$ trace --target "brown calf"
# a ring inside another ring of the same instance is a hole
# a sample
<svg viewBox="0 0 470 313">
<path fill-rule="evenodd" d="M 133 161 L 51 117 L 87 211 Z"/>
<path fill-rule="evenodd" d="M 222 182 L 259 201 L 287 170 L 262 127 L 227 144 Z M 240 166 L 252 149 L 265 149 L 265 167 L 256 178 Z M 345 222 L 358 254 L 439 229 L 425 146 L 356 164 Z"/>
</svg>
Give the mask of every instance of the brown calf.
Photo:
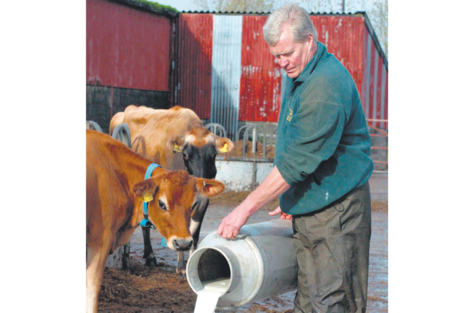
<svg viewBox="0 0 470 313">
<path fill-rule="evenodd" d="M 151 162 L 134 153 L 122 143 L 104 134 L 95 131 L 87 130 L 87 144 L 86 229 L 87 261 L 86 277 L 87 295 L 87 312 L 97 312 L 98 299 L 107 257 L 119 247 L 127 243 L 143 218 L 142 206 L 144 199 L 148 204 L 149 219 L 168 242 L 168 247 L 177 251 L 189 250 L 194 242 L 189 229 L 191 212 L 197 205 L 198 196 L 211 197 L 220 193 L 225 189 L 223 183 L 212 179 L 204 179 L 191 176 L 186 171 L 177 171 L 173 172 L 162 168 L 156 168 L 149 179 L 144 180 L 145 173 Z"/>
<path fill-rule="evenodd" d="M 196 113 L 190 109 L 177 106 L 167 110 L 163 109 L 153 109 L 142 106 L 129 105 L 124 112 L 115 113 L 110 123 L 110 135 L 118 124 L 127 123 L 131 134 L 132 148 L 135 152 L 151 161 L 171 170 L 186 170 L 192 175 L 203 178 L 215 178 L 217 171 L 215 160 L 217 154 L 229 152 L 234 146 L 230 139 L 217 136 L 206 129 Z M 208 198 L 199 200 L 197 208 L 192 213 L 190 227 L 194 242 L 190 252 L 197 248 L 201 226 L 209 202 Z M 144 242 L 144 256 L 147 265 L 157 264 L 150 241 L 150 233 L 148 228 L 143 228 Z M 178 252 L 177 272 L 185 274 L 184 260 L 184 252 Z"/>
</svg>

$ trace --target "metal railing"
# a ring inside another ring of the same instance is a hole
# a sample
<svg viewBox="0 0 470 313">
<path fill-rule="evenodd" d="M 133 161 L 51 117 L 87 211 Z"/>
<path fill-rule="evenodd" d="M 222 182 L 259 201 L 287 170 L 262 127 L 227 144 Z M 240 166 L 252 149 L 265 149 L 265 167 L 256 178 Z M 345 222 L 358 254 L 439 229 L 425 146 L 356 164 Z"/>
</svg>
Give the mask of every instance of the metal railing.
<svg viewBox="0 0 470 313">
<path fill-rule="evenodd" d="M 208 123 L 210 124 L 206 124 L 205 126 L 209 131 L 218 136 L 218 129 L 222 135 L 222 137 L 226 137 L 226 131 L 224 127 L 220 124 L 216 123 Z"/>
<path fill-rule="evenodd" d="M 371 157 L 378 156 L 384 158 L 380 160 L 372 160 L 376 164 L 382 164 L 388 167 L 388 132 L 383 129 L 370 124 L 374 122 L 379 122 L 388 123 L 388 120 L 382 119 L 366 119 L 369 129 L 369 133 L 371 137 L 372 146 L 371 147 Z M 378 152 L 380 151 L 385 151 L 385 154 Z M 381 141 L 380 138 L 385 138 Z M 375 150 L 378 153 L 374 153 Z M 371 128 L 373 131 L 372 133 Z"/>
<path fill-rule="evenodd" d="M 240 158 L 244 160 L 250 160 L 255 159 L 267 161 L 268 160 L 272 160 L 272 158 L 267 158 L 266 153 L 266 146 L 269 145 L 273 146 L 274 139 L 277 134 L 277 126 L 273 130 L 272 129 L 268 137 L 264 126 L 252 124 L 248 124 L 239 128 L 236 134 L 235 140 L 239 141 L 243 135 L 242 155 L 239 157 L 227 157 L 230 158 Z M 379 122 L 388 123 L 388 120 L 380 119 L 367 119 L 368 125 L 372 143 L 371 150 L 371 157 L 378 157 L 381 159 L 373 159 L 374 164 L 381 164 L 388 168 L 388 134 L 387 131 L 371 124 L 374 122 Z M 204 126 L 210 131 L 217 135 L 226 137 L 226 131 L 222 125 L 215 123 L 209 123 Z M 262 158 L 256 156 L 257 143 L 260 142 L 260 138 L 262 138 L 263 153 Z M 247 142 L 250 136 L 252 140 L 252 149 L 253 157 L 247 157 Z M 373 151 L 387 151 L 385 154 L 377 153 Z M 386 138 L 385 140 L 381 140 L 378 138 Z"/>
<path fill-rule="evenodd" d="M 256 158 L 257 138 L 259 138 L 259 135 L 257 135 L 258 130 L 263 134 L 263 138 L 266 138 L 266 133 L 264 129 L 257 125 L 244 125 L 237 131 L 236 140 L 237 141 L 241 139 L 239 139 L 240 137 L 241 131 L 245 130 L 243 137 L 243 141 L 242 158 L 246 158 L 246 142 L 248 138 L 249 132 L 252 131 L 252 147 L 253 157 Z M 266 140 L 263 140 L 263 158 L 266 158 Z"/>
<path fill-rule="evenodd" d="M 103 131 L 101 127 L 100 127 L 98 123 L 95 122 L 90 120 L 91 121 L 86 121 L 86 129 L 94 130 L 99 132 L 103 133 Z"/>
</svg>

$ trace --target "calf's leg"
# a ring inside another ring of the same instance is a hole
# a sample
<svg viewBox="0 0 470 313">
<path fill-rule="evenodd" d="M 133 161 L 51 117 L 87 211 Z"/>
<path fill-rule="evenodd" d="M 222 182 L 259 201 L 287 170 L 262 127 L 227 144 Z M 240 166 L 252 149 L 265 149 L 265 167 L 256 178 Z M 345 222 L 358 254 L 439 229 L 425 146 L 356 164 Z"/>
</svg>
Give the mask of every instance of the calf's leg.
<svg viewBox="0 0 470 313">
<path fill-rule="evenodd" d="M 143 258 L 146 260 L 145 265 L 148 266 L 153 266 L 151 265 L 157 266 L 157 260 L 154 254 L 153 248 L 151 244 L 150 237 L 150 228 L 141 226 L 142 231 L 144 240 L 144 253 Z"/>
<path fill-rule="evenodd" d="M 106 245 L 99 248 L 91 248 L 87 246 L 87 257 L 86 280 L 86 298 L 87 296 L 86 311 L 88 313 L 96 313 L 98 308 L 98 300 L 102 282 L 104 270 L 109 253 L 110 245 Z"/>
</svg>

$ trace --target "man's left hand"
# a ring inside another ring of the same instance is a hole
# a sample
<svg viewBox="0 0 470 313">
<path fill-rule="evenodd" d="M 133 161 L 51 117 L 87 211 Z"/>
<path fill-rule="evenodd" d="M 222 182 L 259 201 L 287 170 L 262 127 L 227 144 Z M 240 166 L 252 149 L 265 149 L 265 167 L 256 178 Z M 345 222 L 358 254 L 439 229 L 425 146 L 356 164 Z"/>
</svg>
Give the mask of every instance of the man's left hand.
<svg viewBox="0 0 470 313">
<path fill-rule="evenodd" d="M 268 215 L 273 216 L 280 214 L 280 219 L 292 220 L 292 215 L 287 214 L 282 212 L 282 211 L 279 205 L 276 209 L 270 212 L 268 212 Z"/>
</svg>

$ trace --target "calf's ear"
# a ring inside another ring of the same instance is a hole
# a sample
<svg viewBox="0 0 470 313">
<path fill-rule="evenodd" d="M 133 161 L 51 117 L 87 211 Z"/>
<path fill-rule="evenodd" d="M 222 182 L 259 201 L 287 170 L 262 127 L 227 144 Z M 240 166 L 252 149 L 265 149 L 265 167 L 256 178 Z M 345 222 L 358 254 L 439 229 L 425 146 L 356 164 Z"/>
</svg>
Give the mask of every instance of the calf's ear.
<svg viewBox="0 0 470 313">
<path fill-rule="evenodd" d="M 155 194 L 158 189 L 158 187 L 155 182 L 154 179 L 148 179 L 146 180 L 138 183 L 133 186 L 133 191 L 137 197 L 145 202 L 149 202 L 152 201 Z"/>
<path fill-rule="evenodd" d="M 214 179 L 213 179 L 196 178 L 196 188 L 197 192 L 203 196 L 207 197 L 209 198 L 217 195 L 223 192 L 225 188 L 225 185 L 221 182 Z"/>
<path fill-rule="evenodd" d="M 182 136 L 179 136 L 175 135 L 171 137 L 167 144 L 174 154 L 178 152 L 181 153 L 184 144 L 184 140 Z"/>
<path fill-rule="evenodd" d="M 230 152 L 233 148 L 234 146 L 233 142 L 229 139 L 224 137 L 217 137 L 216 142 L 216 147 L 219 153 L 226 153 Z"/>
</svg>

